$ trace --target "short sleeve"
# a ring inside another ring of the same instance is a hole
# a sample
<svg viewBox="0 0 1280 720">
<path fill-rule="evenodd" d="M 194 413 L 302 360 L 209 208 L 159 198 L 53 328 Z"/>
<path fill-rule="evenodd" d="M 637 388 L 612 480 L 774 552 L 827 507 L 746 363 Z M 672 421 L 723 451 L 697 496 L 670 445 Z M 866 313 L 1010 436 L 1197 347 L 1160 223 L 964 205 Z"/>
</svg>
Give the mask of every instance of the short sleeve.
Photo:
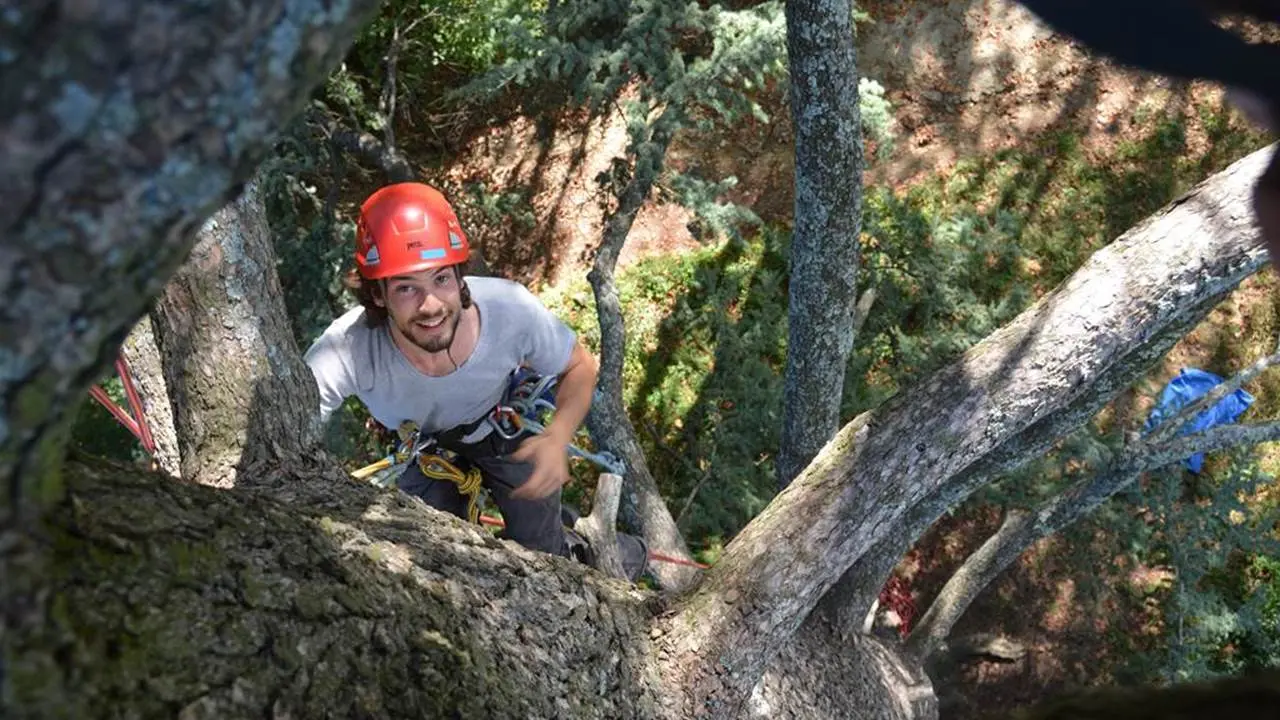
<svg viewBox="0 0 1280 720">
<path fill-rule="evenodd" d="M 355 387 L 348 365 L 344 360 L 339 336 L 326 333 L 320 336 L 305 353 L 304 360 L 311 370 L 318 387 L 320 399 L 320 415 L 322 423 L 327 422 L 332 413 L 340 407 L 348 396 L 355 395 Z"/>
<path fill-rule="evenodd" d="M 516 284 L 516 294 L 521 316 L 523 363 L 536 373 L 546 376 L 558 375 L 566 369 L 576 341 L 576 333 L 549 309 L 525 287 Z"/>
</svg>

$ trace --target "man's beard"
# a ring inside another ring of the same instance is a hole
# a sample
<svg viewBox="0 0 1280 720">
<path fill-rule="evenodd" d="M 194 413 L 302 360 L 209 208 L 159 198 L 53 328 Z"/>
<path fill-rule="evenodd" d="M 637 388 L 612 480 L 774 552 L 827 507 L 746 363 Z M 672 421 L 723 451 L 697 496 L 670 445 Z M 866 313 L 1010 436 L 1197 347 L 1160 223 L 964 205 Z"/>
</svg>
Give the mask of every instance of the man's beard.
<svg viewBox="0 0 1280 720">
<path fill-rule="evenodd" d="M 450 348 L 461 317 L 460 313 L 449 311 L 445 316 L 443 322 L 437 327 L 429 329 L 419 324 L 429 322 L 439 317 L 418 316 L 410 320 L 400 331 L 416 346 L 429 353 L 436 353 L 446 351 Z"/>
</svg>

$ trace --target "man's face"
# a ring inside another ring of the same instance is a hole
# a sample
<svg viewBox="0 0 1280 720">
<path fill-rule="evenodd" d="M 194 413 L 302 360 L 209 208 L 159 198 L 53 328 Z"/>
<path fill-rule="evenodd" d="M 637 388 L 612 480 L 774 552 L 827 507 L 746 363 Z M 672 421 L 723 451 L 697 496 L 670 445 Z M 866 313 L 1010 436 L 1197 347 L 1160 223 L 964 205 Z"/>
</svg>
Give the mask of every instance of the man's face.
<svg viewBox="0 0 1280 720">
<path fill-rule="evenodd" d="M 387 311 L 395 331 L 421 349 L 432 353 L 445 351 L 449 348 L 462 314 L 459 277 L 452 266 L 389 278 L 385 284 L 385 295 L 381 303 Z"/>
</svg>

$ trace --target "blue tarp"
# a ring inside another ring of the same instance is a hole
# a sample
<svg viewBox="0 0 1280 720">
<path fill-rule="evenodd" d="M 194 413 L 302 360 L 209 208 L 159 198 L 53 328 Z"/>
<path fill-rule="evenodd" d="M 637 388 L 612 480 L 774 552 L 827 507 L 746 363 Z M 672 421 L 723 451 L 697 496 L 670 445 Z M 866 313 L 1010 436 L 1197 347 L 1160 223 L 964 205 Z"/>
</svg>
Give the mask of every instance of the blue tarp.
<svg viewBox="0 0 1280 720">
<path fill-rule="evenodd" d="M 1196 400 L 1224 380 L 1215 374 L 1194 368 L 1184 368 L 1165 387 L 1156 406 L 1152 411 L 1144 426 L 1143 433 L 1148 433 L 1165 420 L 1176 415 L 1179 409 Z M 1223 398 L 1215 405 L 1205 410 L 1181 428 L 1178 434 L 1182 435 L 1194 433 L 1222 424 L 1234 423 L 1253 403 L 1254 397 L 1242 389 L 1238 389 Z M 1197 453 L 1184 460 L 1185 467 L 1195 473 L 1200 473 L 1205 454 Z"/>
</svg>

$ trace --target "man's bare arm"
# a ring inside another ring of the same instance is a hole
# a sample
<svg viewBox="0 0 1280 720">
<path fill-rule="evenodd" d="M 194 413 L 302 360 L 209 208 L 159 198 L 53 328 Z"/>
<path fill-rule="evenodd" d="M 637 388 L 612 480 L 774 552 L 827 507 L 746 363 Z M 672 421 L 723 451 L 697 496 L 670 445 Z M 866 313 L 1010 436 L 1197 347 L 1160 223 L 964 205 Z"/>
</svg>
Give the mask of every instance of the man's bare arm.
<svg viewBox="0 0 1280 720">
<path fill-rule="evenodd" d="M 560 376 L 556 397 L 556 413 L 546 429 L 546 433 L 555 437 L 567 445 L 585 419 L 589 411 L 598 374 L 598 361 L 580 342 L 575 342 L 568 365 Z"/>
</svg>

